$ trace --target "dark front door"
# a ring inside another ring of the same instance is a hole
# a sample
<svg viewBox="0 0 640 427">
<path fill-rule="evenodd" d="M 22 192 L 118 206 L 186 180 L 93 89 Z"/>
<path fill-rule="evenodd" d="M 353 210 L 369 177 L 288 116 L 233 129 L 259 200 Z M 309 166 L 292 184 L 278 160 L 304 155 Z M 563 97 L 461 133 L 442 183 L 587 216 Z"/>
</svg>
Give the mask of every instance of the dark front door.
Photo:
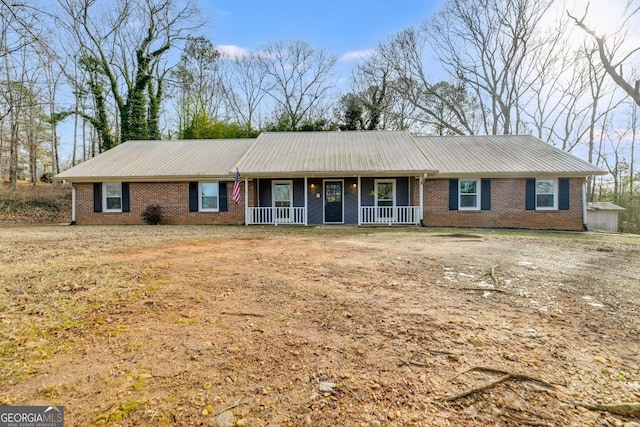
<svg viewBox="0 0 640 427">
<path fill-rule="evenodd" d="M 329 223 L 343 223 L 343 181 L 325 181 L 324 186 L 324 222 Z"/>
</svg>

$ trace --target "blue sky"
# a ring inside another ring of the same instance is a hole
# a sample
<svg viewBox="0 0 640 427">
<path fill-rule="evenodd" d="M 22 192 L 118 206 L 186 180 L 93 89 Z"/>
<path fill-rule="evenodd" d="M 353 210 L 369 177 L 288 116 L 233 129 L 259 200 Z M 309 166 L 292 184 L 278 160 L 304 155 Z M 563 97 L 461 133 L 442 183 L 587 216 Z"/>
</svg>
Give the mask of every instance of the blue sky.
<svg viewBox="0 0 640 427">
<path fill-rule="evenodd" d="M 278 40 L 290 40 L 297 39 L 305 41 L 315 48 L 326 48 L 342 59 L 347 54 L 375 48 L 378 43 L 390 35 L 413 25 L 418 25 L 437 10 L 442 0 L 371 0 L 367 1 L 339 0 L 312 1 L 306 0 L 199 0 L 199 5 L 208 23 L 203 30 L 214 45 L 226 48 L 230 46 L 248 50 L 255 50 L 265 43 Z"/>
</svg>

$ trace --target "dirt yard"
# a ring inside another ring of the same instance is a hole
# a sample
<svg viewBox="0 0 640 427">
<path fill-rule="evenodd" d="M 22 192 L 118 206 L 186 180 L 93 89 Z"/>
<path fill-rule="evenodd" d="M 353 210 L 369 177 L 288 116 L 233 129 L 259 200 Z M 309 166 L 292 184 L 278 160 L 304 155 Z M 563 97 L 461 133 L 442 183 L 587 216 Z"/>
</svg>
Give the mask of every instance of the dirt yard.
<svg viewBox="0 0 640 427">
<path fill-rule="evenodd" d="M 639 426 L 640 419 L 587 409 L 584 405 L 640 402 L 640 237 L 577 233 L 499 232 L 419 229 L 289 228 L 144 226 L 136 227 L 45 226 L 0 228 L 0 405 L 64 405 L 66 426 L 105 425 L 310 426 Z"/>
</svg>

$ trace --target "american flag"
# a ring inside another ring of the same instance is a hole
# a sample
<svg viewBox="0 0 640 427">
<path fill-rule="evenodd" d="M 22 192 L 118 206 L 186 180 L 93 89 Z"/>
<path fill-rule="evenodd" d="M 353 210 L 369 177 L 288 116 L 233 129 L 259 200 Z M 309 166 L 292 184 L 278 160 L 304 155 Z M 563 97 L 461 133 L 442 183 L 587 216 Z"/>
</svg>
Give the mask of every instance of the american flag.
<svg viewBox="0 0 640 427">
<path fill-rule="evenodd" d="M 232 198 L 236 205 L 238 205 L 240 200 L 240 187 L 241 179 L 240 174 L 238 169 L 236 169 L 236 173 L 235 180 L 232 193 Z"/>
</svg>

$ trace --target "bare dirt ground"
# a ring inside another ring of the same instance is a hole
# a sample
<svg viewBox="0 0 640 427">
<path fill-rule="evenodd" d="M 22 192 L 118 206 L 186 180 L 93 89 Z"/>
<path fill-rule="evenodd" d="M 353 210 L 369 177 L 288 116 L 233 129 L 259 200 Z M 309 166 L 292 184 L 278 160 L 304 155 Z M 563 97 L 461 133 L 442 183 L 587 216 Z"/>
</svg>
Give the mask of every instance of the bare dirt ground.
<svg viewBox="0 0 640 427">
<path fill-rule="evenodd" d="M 0 404 L 64 405 L 66 425 L 406 426 L 637 426 L 640 420 L 585 408 L 576 404 L 611 404 L 640 401 L 640 237 L 580 233 L 507 232 L 412 229 L 344 229 L 146 226 L 136 227 L 49 227 L 0 228 Z"/>
</svg>

